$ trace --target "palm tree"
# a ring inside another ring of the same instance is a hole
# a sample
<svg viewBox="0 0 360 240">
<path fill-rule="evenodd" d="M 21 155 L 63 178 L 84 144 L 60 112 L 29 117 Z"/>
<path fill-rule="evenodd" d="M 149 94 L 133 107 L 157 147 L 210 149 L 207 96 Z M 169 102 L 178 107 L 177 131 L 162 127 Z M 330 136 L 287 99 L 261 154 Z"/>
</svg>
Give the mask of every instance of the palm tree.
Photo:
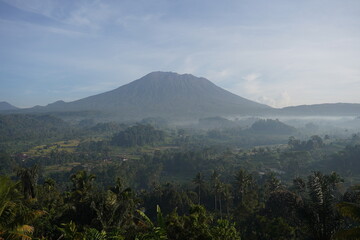
<svg viewBox="0 0 360 240">
<path fill-rule="evenodd" d="M 247 194 L 252 183 L 252 177 L 246 170 L 242 169 L 241 169 L 236 173 L 235 178 L 236 191 L 241 204 L 244 204 L 244 198 L 246 194 Z"/>
<path fill-rule="evenodd" d="M 89 192 L 92 188 L 92 182 L 96 179 L 95 175 L 89 174 L 85 171 L 82 170 L 71 176 L 71 180 L 73 184 L 73 190 L 72 197 L 80 202 L 84 201 L 87 197 L 89 193 Z"/>
<path fill-rule="evenodd" d="M 95 180 L 95 176 L 86 172 L 82 170 L 83 171 L 79 171 L 71 176 L 71 180 L 73 184 L 73 187 L 69 195 L 65 200 L 67 203 L 67 208 L 63 215 L 64 218 L 71 219 L 78 225 L 89 225 L 94 217 L 97 216 L 95 212 L 91 207 L 92 198 L 94 197 L 95 193 L 93 190 L 93 181 Z"/>
<path fill-rule="evenodd" d="M 218 198 L 219 204 L 220 216 L 222 220 L 222 196 L 224 193 L 224 185 L 223 183 L 219 181 L 216 186 L 216 191 L 218 194 Z"/>
<path fill-rule="evenodd" d="M 203 177 L 201 173 L 202 172 L 198 172 L 196 176 L 193 180 L 193 183 L 197 185 L 198 191 L 198 204 L 202 203 L 201 202 L 201 198 L 200 197 L 201 193 L 201 189 L 205 182 Z"/>
<path fill-rule="evenodd" d="M 100 198 L 95 201 L 92 201 L 91 206 L 95 211 L 97 218 L 102 225 L 102 229 L 106 230 L 114 228 L 122 227 L 127 224 L 131 224 L 133 220 L 133 215 L 138 204 L 138 201 L 135 197 L 133 191 L 129 188 L 123 188 L 120 179 L 117 179 L 117 183 L 116 186 L 107 191 L 103 194 L 98 196 Z"/>
<path fill-rule="evenodd" d="M 218 190 L 219 180 L 220 174 L 215 170 L 214 170 L 211 176 L 211 185 L 214 196 L 214 209 L 216 212 L 217 208 L 217 200 Z"/>
<path fill-rule="evenodd" d="M 219 203 L 219 208 L 221 219 L 222 217 L 222 197 L 224 194 L 225 188 L 224 183 L 221 182 L 220 178 L 220 174 L 215 170 L 214 170 L 211 176 L 211 184 L 212 190 L 214 194 L 214 204 L 215 212 L 217 209 L 217 203 Z"/>
<path fill-rule="evenodd" d="M 223 195 L 226 206 L 226 211 L 228 219 L 230 215 L 229 210 L 231 202 L 231 201 L 233 197 L 231 189 L 231 185 L 229 184 L 224 184 Z"/>
<path fill-rule="evenodd" d="M 35 188 L 37 182 L 38 174 L 38 169 L 39 171 L 38 165 L 34 165 L 30 168 L 22 168 L 17 171 L 17 176 L 20 177 L 21 182 L 23 187 L 23 192 L 25 200 L 26 199 L 34 198 L 36 197 Z"/>
<path fill-rule="evenodd" d="M 277 191 L 281 189 L 281 181 L 277 178 L 275 173 L 273 172 L 271 172 L 266 174 L 265 187 L 265 195 L 266 199 L 269 198 L 270 194 L 273 192 Z"/>
<path fill-rule="evenodd" d="M 304 219 L 307 224 L 310 233 L 315 240 L 329 240 L 333 238 L 336 231 L 339 226 L 340 220 L 335 208 L 335 193 L 337 184 L 342 181 L 336 173 L 325 175 L 320 172 L 315 172 L 308 177 L 306 189 L 300 196 L 302 200 L 297 207 L 300 217 Z"/>
</svg>

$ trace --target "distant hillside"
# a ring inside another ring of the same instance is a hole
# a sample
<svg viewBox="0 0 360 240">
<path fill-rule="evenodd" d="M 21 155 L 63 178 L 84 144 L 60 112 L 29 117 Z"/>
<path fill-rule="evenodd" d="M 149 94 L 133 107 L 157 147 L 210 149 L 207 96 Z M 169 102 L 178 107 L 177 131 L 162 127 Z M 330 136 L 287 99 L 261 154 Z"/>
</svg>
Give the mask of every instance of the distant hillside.
<svg viewBox="0 0 360 240">
<path fill-rule="evenodd" d="M 0 102 L 0 111 L 14 110 L 18 109 L 18 108 L 12 105 L 7 102 L 3 101 L 4 102 Z"/>
<path fill-rule="evenodd" d="M 283 115 L 306 116 L 360 116 L 360 104 L 350 103 L 326 103 L 326 104 L 304 105 L 297 106 L 287 107 L 280 109 L 278 113 L 282 114 Z"/>
<path fill-rule="evenodd" d="M 181 75 L 176 73 L 168 72 L 153 72 L 141 78 L 114 90 L 68 103 L 61 101 L 56 102 L 45 107 L 37 107 L 29 110 L 37 112 L 60 112 L 99 111 L 102 115 L 115 116 L 119 119 L 126 120 L 139 120 L 144 118 L 161 117 L 168 119 L 194 119 L 217 116 L 228 115 L 240 115 L 255 114 L 272 108 L 268 106 L 254 102 L 231 93 L 217 86 L 205 78 L 201 78 L 188 74 Z"/>
<path fill-rule="evenodd" d="M 281 122 L 278 120 L 267 119 L 265 120 L 262 119 L 257 121 L 250 127 L 251 131 L 255 133 L 270 134 L 292 134 L 296 132 L 296 128 L 293 127 Z"/>
<path fill-rule="evenodd" d="M 37 115 L 15 114 L 11 114 L 7 115 L 0 115 L 0 143 L 8 141 L 16 141 L 17 143 L 40 139 L 44 140 L 49 139 L 60 139 L 73 134 L 73 130 L 69 124 L 58 118 L 52 116 L 44 115 Z"/>
</svg>

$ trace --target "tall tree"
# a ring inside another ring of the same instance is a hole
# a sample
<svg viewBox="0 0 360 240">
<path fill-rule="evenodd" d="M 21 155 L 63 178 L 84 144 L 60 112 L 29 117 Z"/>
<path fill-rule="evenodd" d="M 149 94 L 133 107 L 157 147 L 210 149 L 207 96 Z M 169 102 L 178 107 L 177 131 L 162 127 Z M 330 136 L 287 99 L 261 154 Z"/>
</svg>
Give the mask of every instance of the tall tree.
<svg viewBox="0 0 360 240">
<path fill-rule="evenodd" d="M 335 233 L 340 225 L 340 218 L 335 208 L 336 202 L 335 197 L 338 183 L 342 181 L 340 177 L 335 173 L 325 175 L 320 172 L 315 172 L 309 176 L 306 187 L 306 191 L 301 194 L 302 201 L 298 205 L 299 216 L 303 219 L 306 224 L 312 238 L 316 240 L 328 240 L 333 239 Z"/>
<path fill-rule="evenodd" d="M 99 193 L 94 191 L 93 186 L 93 182 L 95 179 L 95 175 L 89 174 L 85 171 L 81 170 L 83 171 L 79 171 L 71 176 L 71 180 L 73 184 L 73 187 L 67 199 L 67 203 L 69 206 L 68 210 L 63 216 L 66 222 L 72 220 L 78 225 L 89 225 L 96 216 L 95 211 L 91 207 L 91 203 L 94 196 Z"/>
<path fill-rule="evenodd" d="M 93 186 L 93 182 L 96 178 L 95 175 L 89 174 L 85 171 L 84 172 L 83 170 L 76 173 L 71 176 L 71 180 L 73 184 L 72 194 L 72 198 L 80 202 L 84 201 L 88 196 Z"/>
<path fill-rule="evenodd" d="M 37 183 L 38 176 L 38 172 L 39 170 L 38 165 L 33 165 L 32 167 L 28 168 L 20 168 L 17 172 L 18 178 L 19 176 L 22 184 L 22 185 L 24 197 L 26 199 L 35 198 L 36 196 L 35 188 Z"/>
<path fill-rule="evenodd" d="M 198 204 L 201 204 L 201 192 L 202 188 L 205 183 L 204 179 L 201 173 L 202 172 L 198 172 L 194 179 L 193 178 L 193 183 L 197 186 L 198 194 Z"/>
<path fill-rule="evenodd" d="M 236 173 L 235 178 L 236 193 L 237 197 L 241 204 L 244 204 L 245 197 L 246 195 L 250 190 L 253 180 L 252 176 L 245 170 L 243 169 L 241 169 Z"/>
<path fill-rule="evenodd" d="M 123 188 L 122 181 L 118 178 L 114 187 L 102 194 L 97 196 L 97 198 L 92 201 L 91 206 L 96 212 L 97 219 L 100 223 L 103 229 L 107 231 L 110 229 L 116 229 L 128 225 L 133 224 L 134 214 L 138 204 L 138 200 L 135 198 L 135 194 L 133 192 L 130 188 Z"/>
<path fill-rule="evenodd" d="M 281 181 L 277 178 L 275 173 L 273 172 L 269 172 L 271 173 L 266 174 L 265 186 L 265 190 L 266 200 L 270 195 L 271 193 L 275 191 L 280 190 L 281 186 Z"/>
<path fill-rule="evenodd" d="M 214 170 L 211 176 L 211 185 L 212 191 L 214 195 L 214 209 L 216 212 L 217 208 L 217 198 L 218 194 L 219 184 L 220 178 L 219 180 L 220 174 L 215 170 Z"/>
</svg>

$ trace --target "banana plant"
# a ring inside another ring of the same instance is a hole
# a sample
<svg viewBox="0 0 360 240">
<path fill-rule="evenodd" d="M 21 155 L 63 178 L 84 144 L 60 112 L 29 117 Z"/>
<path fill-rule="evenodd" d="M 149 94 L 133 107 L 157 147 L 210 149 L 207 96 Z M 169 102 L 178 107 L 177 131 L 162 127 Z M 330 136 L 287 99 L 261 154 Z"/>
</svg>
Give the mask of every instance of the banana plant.
<svg viewBox="0 0 360 240">
<path fill-rule="evenodd" d="M 142 218 L 142 224 L 149 227 L 151 229 L 148 232 L 139 234 L 136 239 L 137 240 L 166 240 L 168 239 L 167 235 L 166 230 L 165 220 L 164 219 L 160 208 L 158 204 L 157 207 L 157 219 L 156 224 L 153 223 L 147 215 L 143 212 L 139 210 L 137 210 L 137 211 Z"/>
</svg>

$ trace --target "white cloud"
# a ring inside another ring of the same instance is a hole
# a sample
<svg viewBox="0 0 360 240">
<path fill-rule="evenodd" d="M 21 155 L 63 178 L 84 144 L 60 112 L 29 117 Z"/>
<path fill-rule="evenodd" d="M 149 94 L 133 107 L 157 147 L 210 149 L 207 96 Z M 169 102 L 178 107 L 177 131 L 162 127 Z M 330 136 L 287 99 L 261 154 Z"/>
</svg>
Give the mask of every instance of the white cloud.
<svg viewBox="0 0 360 240">
<path fill-rule="evenodd" d="M 242 78 L 245 80 L 244 83 L 244 88 L 247 93 L 248 94 L 253 95 L 257 95 L 262 92 L 261 87 L 259 80 L 259 79 L 261 76 L 262 75 L 255 73 L 251 73 L 253 74 L 249 74 Z"/>
<path fill-rule="evenodd" d="M 236 83 L 234 87 L 229 90 L 241 96 L 249 99 L 255 101 L 266 104 L 273 107 L 281 107 L 288 106 L 292 103 L 290 95 L 287 90 L 283 90 L 278 86 L 269 86 L 265 81 L 260 73 L 250 73 L 242 77 L 240 82 Z"/>
<path fill-rule="evenodd" d="M 285 107 L 291 105 L 291 98 L 287 91 L 284 91 L 279 94 L 275 94 L 271 96 L 260 96 L 257 100 L 261 103 L 263 103 L 273 107 L 278 108 Z"/>
</svg>

